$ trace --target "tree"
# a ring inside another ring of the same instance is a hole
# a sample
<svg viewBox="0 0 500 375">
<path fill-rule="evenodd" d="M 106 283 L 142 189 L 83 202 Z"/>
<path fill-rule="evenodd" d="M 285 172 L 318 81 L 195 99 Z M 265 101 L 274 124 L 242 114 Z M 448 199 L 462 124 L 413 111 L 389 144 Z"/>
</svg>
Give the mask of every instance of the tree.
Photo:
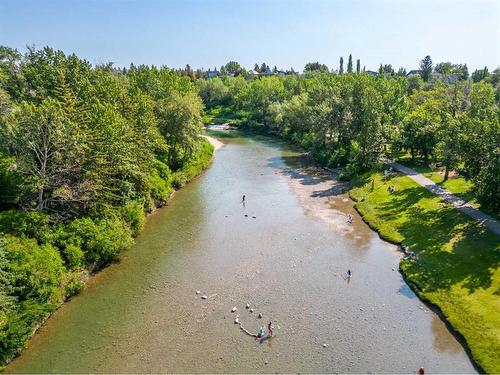
<svg viewBox="0 0 500 375">
<path fill-rule="evenodd" d="M 359 75 L 360 71 L 360 59 L 357 59 L 356 64 L 356 73 L 358 73 Z"/>
<path fill-rule="evenodd" d="M 224 66 L 224 70 L 225 74 L 236 76 L 241 74 L 244 72 L 244 68 L 238 63 L 235 61 L 230 61 Z M 221 67 L 221 73 L 223 69 Z"/>
<path fill-rule="evenodd" d="M 454 65 L 450 62 L 443 62 L 435 65 L 434 70 L 435 72 L 443 74 L 450 74 L 452 73 L 454 69 Z"/>
<path fill-rule="evenodd" d="M 464 127 L 464 134 L 462 144 L 462 153 L 464 161 L 463 174 L 474 182 L 477 197 L 481 204 L 496 212 L 500 210 L 500 168 L 500 131 L 499 110 L 495 103 L 495 97 L 493 87 L 485 82 L 480 82 L 473 85 L 469 98 L 470 104 L 467 108 L 465 114 L 461 119 Z"/>
<path fill-rule="evenodd" d="M 258 64 L 256 63 L 255 62 L 254 69 L 256 72 L 260 72 L 260 68 Z"/>
<path fill-rule="evenodd" d="M 69 203 L 74 203 L 78 202 L 84 205 L 88 197 L 88 190 L 93 188 L 82 178 L 85 142 L 85 136 L 76 124 L 72 122 L 64 112 L 60 103 L 52 99 L 45 99 L 40 106 L 24 103 L 17 107 L 6 119 L 6 125 L 3 133 L 7 141 L 7 151 L 15 158 L 16 172 L 24 176 L 21 201 L 28 207 L 36 208 L 40 212 L 47 210 L 58 210 Z"/>
<path fill-rule="evenodd" d="M 217 77 L 215 78 L 206 80 L 204 79 L 197 80 L 197 84 L 199 88 L 199 94 L 204 102 L 208 108 L 218 105 L 223 104 L 227 104 L 228 100 L 229 100 L 228 95 L 229 90 L 221 78 Z"/>
<path fill-rule="evenodd" d="M 203 125 L 201 117 L 202 103 L 199 97 L 193 93 L 189 93 L 182 95 L 176 93 L 158 103 L 159 128 L 161 133 L 169 146 L 168 153 L 168 161 L 170 166 L 175 169 L 180 167 L 191 155 L 198 143 L 198 135 L 201 131 Z"/>
<path fill-rule="evenodd" d="M 431 58 L 428 54 L 424 59 L 421 60 L 420 65 L 420 74 L 425 83 L 426 82 L 429 81 L 432 71 L 432 67 L 433 67 Z"/>
<path fill-rule="evenodd" d="M 328 72 L 329 70 L 327 66 L 318 62 L 315 62 L 311 63 L 307 63 L 304 68 L 304 72 L 318 71 L 323 72 Z"/>
<path fill-rule="evenodd" d="M 343 58 L 341 55 L 339 65 L 339 73 L 340 75 L 344 73 L 343 64 Z"/>
<path fill-rule="evenodd" d="M 476 83 L 485 79 L 489 76 L 489 72 L 487 67 L 486 66 L 482 69 L 476 70 L 472 73 L 471 77 L 474 82 Z"/>
<path fill-rule="evenodd" d="M 347 69 L 347 73 L 352 73 L 353 71 L 352 55 L 350 53 L 348 60 Z"/>
</svg>

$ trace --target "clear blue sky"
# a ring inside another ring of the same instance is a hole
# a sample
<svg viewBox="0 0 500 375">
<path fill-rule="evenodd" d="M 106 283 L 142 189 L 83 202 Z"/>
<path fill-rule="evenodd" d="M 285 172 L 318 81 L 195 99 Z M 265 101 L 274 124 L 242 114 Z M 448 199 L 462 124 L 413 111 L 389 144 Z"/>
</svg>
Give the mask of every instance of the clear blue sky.
<svg viewBox="0 0 500 375">
<path fill-rule="evenodd" d="M 113 62 L 119 66 L 128 66 L 130 62 L 181 67 L 188 63 L 193 67 L 218 67 L 230 60 L 236 60 L 249 69 L 256 62 L 265 61 L 268 65 L 301 70 L 308 61 L 319 61 L 337 69 L 339 57 L 343 55 L 345 60 L 350 53 L 369 69 L 376 70 L 381 63 L 390 63 L 395 67 L 416 68 L 420 59 L 429 54 L 435 62 L 448 61 L 467 64 L 470 70 L 488 65 L 491 69 L 500 65 L 500 1 L 488 0 L 453 1 L 449 0 L 352 1 L 320 0 L 247 1 L 241 0 L 141 0 L 90 0 L 84 1 L 0 0 L 0 44 L 24 50 L 26 45 L 50 46 L 68 53 L 75 53 L 93 63 Z"/>
</svg>

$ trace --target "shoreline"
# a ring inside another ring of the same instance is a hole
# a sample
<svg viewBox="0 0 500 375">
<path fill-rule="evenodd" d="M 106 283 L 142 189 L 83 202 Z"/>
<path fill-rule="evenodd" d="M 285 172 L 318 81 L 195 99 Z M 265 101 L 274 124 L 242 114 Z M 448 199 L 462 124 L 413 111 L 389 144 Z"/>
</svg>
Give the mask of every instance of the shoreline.
<svg viewBox="0 0 500 375">
<path fill-rule="evenodd" d="M 38 324 L 34 327 L 23 345 L 17 349 L 15 353 L 3 363 L 0 364 L 0 373 L 16 358 L 22 355 L 23 350 L 29 343 L 32 337 L 38 333 L 52 316 L 58 312 L 62 307 L 68 303 L 75 297 L 77 297 L 80 292 L 70 296 L 63 296 L 60 302 L 52 311 L 48 312 Z M 82 283 L 82 290 L 99 275 L 115 263 L 115 261 L 113 260 L 99 269 L 95 270 L 84 270 L 80 280 Z M 215 157 L 215 151 L 221 148 L 224 144 L 218 140 L 212 137 L 203 135 L 202 137 L 206 139 L 214 148 L 214 151 L 209 161 L 197 175 L 193 176 L 186 184 L 191 182 L 203 173 L 210 165 Z M 160 209 L 168 205 L 168 203 L 175 197 L 175 192 L 183 188 L 185 185 L 173 191 L 169 196 L 165 203 L 156 207 L 149 212 L 145 212 L 145 219 L 147 220 Z M 136 236 L 140 234 L 140 232 L 134 236 L 134 242 Z M 116 255 L 119 256 L 121 252 Z"/>
<path fill-rule="evenodd" d="M 204 138 L 214 147 L 214 151 L 216 151 L 223 147 L 224 145 L 224 143 L 213 137 L 206 135 L 200 135 Z"/>
<path fill-rule="evenodd" d="M 312 167 L 298 168 L 288 167 L 279 173 L 286 178 L 291 189 L 297 196 L 300 205 L 307 215 L 322 221 L 333 230 L 342 235 L 347 235 L 353 237 L 354 241 L 365 240 L 367 235 L 375 234 L 388 245 L 389 249 L 396 255 L 399 261 L 398 270 L 406 284 L 415 294 L 445 325 L 448 330 L 464 349 L 472 364 L 479 373 L 486 373 L 474 357 L 465 337 L 457 330 L 447 318 L 440 306 L 422 295 L 419 285 L 409 279 L 407 275 L 401 267 L 401 263 L 406 252 L 405 248 L 401 241 L 395 241 L 383 235 L 365 216 L 358 208 L 357 201 L 351 194 L 351 189 L 355 188 L 349 183 L 337 180 L 335 172 L 319 167 Z M 347 223 L 346 215 L 352 213 L 352 224 Z"/>
</svg>

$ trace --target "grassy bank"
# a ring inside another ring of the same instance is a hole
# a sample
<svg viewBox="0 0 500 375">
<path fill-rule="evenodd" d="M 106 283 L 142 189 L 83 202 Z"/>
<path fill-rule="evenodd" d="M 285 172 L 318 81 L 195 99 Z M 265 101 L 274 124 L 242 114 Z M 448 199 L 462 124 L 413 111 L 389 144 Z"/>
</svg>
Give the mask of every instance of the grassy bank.
<svg viewBox="0 0 500 375">
<path fill-rule="evenodd" d="M 113 261 L 120 252 L 129 249 L 133 243 L 133 237 L 139 233 L 144 225 L 145 217 L 151 208 L 151 200 L 140 201 L 131 200 L 119 207 L 110 207 L 97 215 L 79 218 L 63 223 L 52 223 L 48 215 L 14 210 L 0 212 L 0 369 L 19 353 L 28 340 L 50 315 L 66 300 L 81 290 L 90 273 L 97 271 Z M 212 160 L 214 149 L 208 141 L 202 140 L 199 148 L 179 170 L 163 175 L 154 175 L 151 183 L 158 187 L 155 191 L 160 199 L 153 201 L 158 205 L 164 204 L 173 190 L 179 189 L 202 172 Z"/>
<path fill-rule="evenodd" d="M 397 175 L 386 177 L 381 173 L 369 173 L 354 181 L 354 186 L 349 195 L 357 202 L 356 207 L 366 222 L 386 240 L 405 245 L 416 254 L 416 260 L 401 261 L 400 268 L 404 276 L 422 298 L 439 307 L 446 318 L 451 324 L 465 339 L 474 359 L 481 368 L 490 373 L 500 373 L 500 363 L 498 355 L 500 351 L 500 266 L 500 238 L 464 215 L 405 176 Z M 390 185 L 395 185 L 395 192 L 391 193 L 387 190 Z"/>
</svg>

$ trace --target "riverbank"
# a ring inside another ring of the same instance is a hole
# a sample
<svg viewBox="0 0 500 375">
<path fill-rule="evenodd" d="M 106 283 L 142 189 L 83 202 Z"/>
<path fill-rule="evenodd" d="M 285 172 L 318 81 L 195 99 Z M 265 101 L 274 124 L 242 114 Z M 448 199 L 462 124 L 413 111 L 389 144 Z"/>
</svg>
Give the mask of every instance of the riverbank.
<svg viewBox="0 0 500 375">
<path fill-rule="evenodd" d="M 6 223 L 7 219 L 14 217 L 14 211 L 7 212 L 5 219 L 0 212 L 0 260 L 4 260 L 5 254 L 16 254 L 25 274 L 36 273 L 40 279 L 29 282 L 47 283 L 52 289 L 44 285 L 33 285 L 39 288 L 45 287 L 45 293 L 50 294 L 46 303 L 37 301 L 25 300 L 17 309 L 5 314 L 0 308 L 0 370 L 21 352 L 26 343 L 50 318 L 63 304 L 82 290 L 92 276 L 116 260 L 116 256 L 132 246 L 134 237 L 138 235 L 143 228 L 146 216 L 153 211 L 145 212 L 143 206 L 135 204 L 127 206 L 116 208 L 116 212 L 109 211 L 111 219 L 102 219 L 93 222 L 91 218 L 82 218 L 74 220 L 68 227 L 52 226 L 47 221 L 36 230 L 44 237 L 22 235 L 10 230 L 10 227 L 18 227 L 24 217 L 20 211 L 18 222 Z M 181 169 L 171 174 L 168 179 L 163 181 L 166 192 L 178 190 L 197 176 L 212 162 L 216 142 L 213 138 L 202 141 L 199 148 Z M 61 261 L 59 252 L 67 256 L 68 243 L 72 244 L 72 251 L 77 254 L 83 250 L 76 248 L 75 243 L 82 247 L 89 246 L 87 237 L 92 237 L 92 249 L 99 253 L 108 253 L 107 261 L 87 267 L 80 259 L 80 265 L 71 267 Z M 170 192 L 161 205 L 167 204 L 172 196 Z M 6 295 L 5 301 L 0 299 L 2 305 L 10 303 Z M 34 226 L 34 223 L 24 221 L 25 226 Z M 41 274 L 38 268 L 42 268 L 45 272 Z M 64 232 L 71 231 L 71 237 Z M 0 272 L 4 265 L 0 262 Z M 35 263 L 34 259 L 44 259 L 39 261 Z M 60 239 L 62 232 L 64 241 Z"/>
<path fill-rule="evenodd" d="M 454 329 L 464 338 L 476 363 L 488 373 L 500 373 L 498 357 L 500 350 L 500 317 L 498 313 L 498 291 L 500 286 L 499 251 L 499 237 L 462 214 L 457 210 L 405 176 L 397 174 L 386 175 L 377 172 L 367 174 L 353 183 L 356 187 L 350 191 L 350 195 L 356 202 L 356 208 L 370 226 L 384 239 L 396 244 L 401 244 L 410 251 L 415 253 L 415 260 L 403 260 L 400 265 L 400 269 L 405 278 L 421 298 L 438 307 Z M 394 185 L 394 192 L 390 193 L 388 187 Z"/>
<path fill-rule="evenodd" d="M 177 193 L 168 205 L 149 217 L 132 250 L 121 254 L 120 260 L 92 279 L 83 292 L 55 314 L 32 340 L 24 352 L 5 370 L 10 373 L 293 373 L 410 373 L 423 364 L 430 373 L 473 373 L 474 369 L 462 347 L 449 332 L 442 321 L 421 302 L 404 282 L 397 269 L 398 259 L 390 249 L 395 247 L 382 240 L 353 212 L 353 225 L 365 229 L 368 237 L 354 241 L 351 234 L 341 235 L 319 218 L 308 213 L 291 187 L 287 169 L 303 158 L 300 152 L 268 138 L 256 137 L 220 137 L 225 145 L 208 170 Z M 271 320 L 279 327 L 274 338 L 261 343 L 246 335 L 234 321 L 236 313 L 249 333 Z M 323 189 L 317 179 L 305 178 L 296 181 Z M 350 268 L 354 276 L 349 281 L 342 276 Z M 309 199 L 324 202 L 323 193 Z M 246 206 L 241 203 L 241 193 L 246 194 Z M 252 312 L 244 307 L 248 304 L 256 310 Z"/>
</svg>

